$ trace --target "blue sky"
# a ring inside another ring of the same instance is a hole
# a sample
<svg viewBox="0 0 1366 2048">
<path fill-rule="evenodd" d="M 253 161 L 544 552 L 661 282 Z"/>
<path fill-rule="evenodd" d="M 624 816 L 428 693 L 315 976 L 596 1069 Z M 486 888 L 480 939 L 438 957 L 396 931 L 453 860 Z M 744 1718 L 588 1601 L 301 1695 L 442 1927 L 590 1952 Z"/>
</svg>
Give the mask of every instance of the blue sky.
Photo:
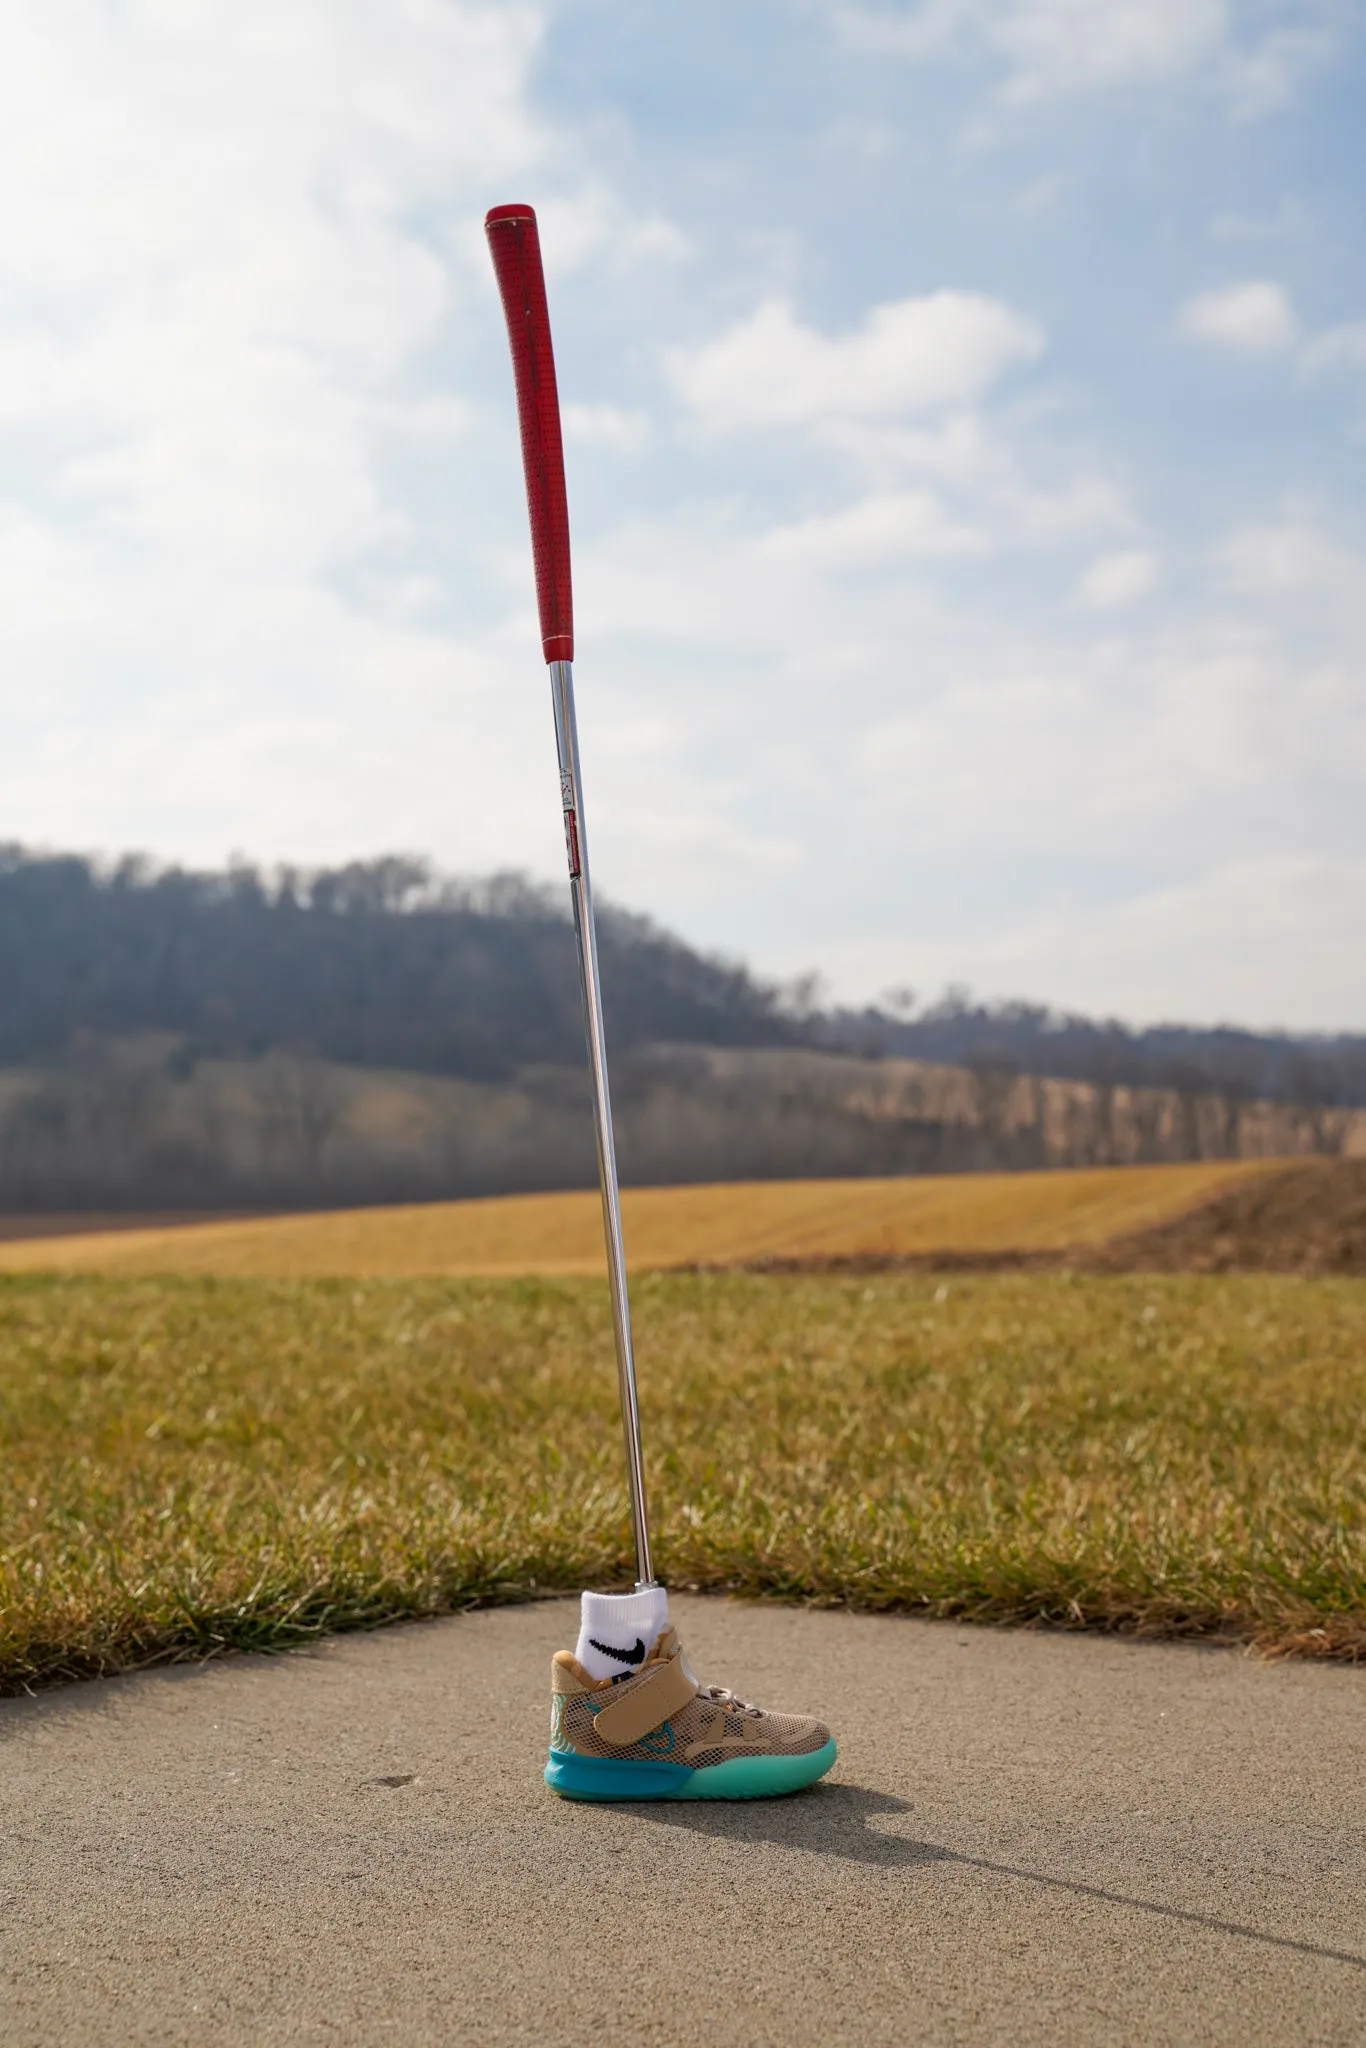
<svg viewBox="0 0 1366 2048">
<path fill-rule="evenodd" d="M 323 861 L 404 848 L 458 869 L 562 872 L 553 744 L 538 646 L 505 343 L 480 226 L 488 203 L 529 198 L 541 212 L 566 418 L 589 821 L 600 890 L 778 975 L 816 967 L 845 999 L 949 983 L 1127 1015 L 1366 1029 L 1366 310 L 1363 9 L 1339 0 L 792 0 L 506 4 L 49 0 L 9 11 L 0 81 L 0 564 L 0 831 L 33 843 L 187 858 Z"/>
</svg>

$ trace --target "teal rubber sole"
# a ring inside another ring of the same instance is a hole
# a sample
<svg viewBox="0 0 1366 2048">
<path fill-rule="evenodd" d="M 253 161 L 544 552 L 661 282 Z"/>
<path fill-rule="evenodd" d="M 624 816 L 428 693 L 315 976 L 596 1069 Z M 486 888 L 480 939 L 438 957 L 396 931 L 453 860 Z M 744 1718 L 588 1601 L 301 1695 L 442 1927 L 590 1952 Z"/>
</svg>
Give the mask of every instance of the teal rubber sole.
<svg viewBox="0 0 1366 2048">
<path fill-rule="evenodd" d="M 552 1752 L 544 1773 L 546 1785 L 562 1797 L 591 1801 L 720 1799 L 739 1800 L 779 1796 L 803 1789 L 820 1779 L 836 1761 L 837 1748 L 833 1738 L 816 1751 L 804 1755 L 734 1758 L 700 1769 L 669 1763 L 584 1757 L 574 1753 Z"/>
</svg>

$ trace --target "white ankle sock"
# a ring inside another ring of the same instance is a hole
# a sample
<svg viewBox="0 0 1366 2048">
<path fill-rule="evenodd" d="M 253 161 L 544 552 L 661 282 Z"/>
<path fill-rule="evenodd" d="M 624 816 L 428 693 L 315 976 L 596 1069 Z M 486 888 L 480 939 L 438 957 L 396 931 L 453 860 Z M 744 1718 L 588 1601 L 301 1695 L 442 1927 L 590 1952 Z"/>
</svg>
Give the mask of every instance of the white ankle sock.
<svg viewBox="0 0 1366 2048">
<path fill-rule="evenodd" d="M 581 1626 L 574 1656 L 595 1680 L 622 1675 L 639 1668 L 652 1650 L 661 1631 L 668 1626 L 668 1601 L 665 1587 L 652 1586 L 627 1595 L 616 1596 L 585 1592 L 581 1595 Z"/>
</svg>

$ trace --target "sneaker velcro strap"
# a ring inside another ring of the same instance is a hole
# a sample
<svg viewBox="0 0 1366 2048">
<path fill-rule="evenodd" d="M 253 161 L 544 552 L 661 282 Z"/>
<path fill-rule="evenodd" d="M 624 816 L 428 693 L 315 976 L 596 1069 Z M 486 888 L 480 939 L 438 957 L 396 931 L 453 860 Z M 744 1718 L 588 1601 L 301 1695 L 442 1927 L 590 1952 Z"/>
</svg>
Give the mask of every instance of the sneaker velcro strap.
<svg viewBox="0 0 1366 2048">
<path fill-rule="evenodd" d="M 697 1683 L 687 1671 L 681 1655 L 677 1654 L 622 1691 L 621 1696 L 596 1714 L 593 1731 L 604 1741 L 614 1746 L 623 1747 L 635 1743 L 689 1703 L 698 1691 Z"/>
</svg>

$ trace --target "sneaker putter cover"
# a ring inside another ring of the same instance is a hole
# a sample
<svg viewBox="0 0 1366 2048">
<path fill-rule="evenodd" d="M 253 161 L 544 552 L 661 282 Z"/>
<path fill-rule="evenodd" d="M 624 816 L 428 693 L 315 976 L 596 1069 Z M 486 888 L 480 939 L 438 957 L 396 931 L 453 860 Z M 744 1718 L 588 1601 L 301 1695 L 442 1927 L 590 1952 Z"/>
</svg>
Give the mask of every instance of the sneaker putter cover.
<svg viewBox="0 0 1366 2048">
<path fill-rule="evenodd" d="M 745 1703 L 722 1687 L 701 1686 L 690 1671 L 673 1627 L 665 1628 L 639 1671 L 598 1681 L 571 1654 L 561 1650 L 553 1658 L 550 1751 L 545 1783 L 562 1796 L 589 1800 L 644 1799 L 746 1799 L 794 1792 L 819 1780 L 836 1760 L 836 1745 L 825 1725 L 811 1717 L 771 1713 Z"/>
</svg>

